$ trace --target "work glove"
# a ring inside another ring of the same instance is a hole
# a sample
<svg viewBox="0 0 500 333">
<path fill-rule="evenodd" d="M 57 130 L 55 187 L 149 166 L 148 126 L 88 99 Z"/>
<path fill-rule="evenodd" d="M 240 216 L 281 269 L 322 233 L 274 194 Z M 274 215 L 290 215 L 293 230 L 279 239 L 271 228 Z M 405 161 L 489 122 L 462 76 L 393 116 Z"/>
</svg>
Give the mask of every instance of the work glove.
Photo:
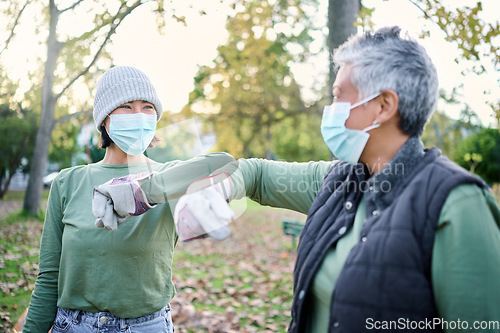
<svg viewBox="0 0 500 333">
<path fill-rule="evenodd" d="M 185 195 L 181 197 L 175 207 L 174 214 L 174 220 L 177 232 L 181 241 L 187 242 L 196 239 L 202 239 L 207 237 L 211 237 L 220 240 L 227 238 L 231 232 L 227 225 L 234 219 L 234 215 L 233 211 L 226 201 L 229 198 L 231 190 L 231 184 L 229 176 L 224 172 L 195 181 L 188 188 Z"/>
<path fill-rule="evenodd" d="M 92 211 L 96 218 L 95 225 L 99 228 L 105 228 L 109 230 L 117 230 L 118 225 L 122 223 L 131 216 L 141 215 L 150 209 L 155 207 L 156 204 L 149 203 L 144 192 L 140 187 L 140 182 L 153 174 L 149 172 L 143 172 L 141 173 L 128 175 L 123 177 L 115 178 L 101 185 L 94 187 L 92 205 Z"/>
</svg>

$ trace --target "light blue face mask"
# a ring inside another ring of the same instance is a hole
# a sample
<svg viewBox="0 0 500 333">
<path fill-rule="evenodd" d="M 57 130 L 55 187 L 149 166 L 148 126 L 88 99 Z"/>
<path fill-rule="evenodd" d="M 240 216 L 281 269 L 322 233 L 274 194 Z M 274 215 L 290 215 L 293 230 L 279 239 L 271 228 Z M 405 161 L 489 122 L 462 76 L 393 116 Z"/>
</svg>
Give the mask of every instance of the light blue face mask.
<svg viewBox="0 0 500 333">
<path fill-rule="evenodd" d="M 155 135 L 156 129 L 157 118 L 156 114 L 152 115 L 141 113 L 136 113 L 134 114 L 121 114 L 109 115 L 110 119 L 110 122 L 108 135 L 119 148 L 126 153 L 134 156 L 142 154 L 147 149 Z"/>
<path fill-rule="evenodd" d="M 370 136 L 367 132 L 372 129 L 379 127 L 381 125 L 376 121 L 370 126 L 362 130 L 349 129 L 345 127 L 345 123 L 349 116 L 352 109 L 369 101 L 380 95 L 380 92 L 368 97 L 353 105 L 348 102 L 335 102 L 328 106 L 325 106 L 321 124 L 321 132 L 325 142 L 335 157 L 346 162 L 354 164 L 358 163 L 359 159 Z"/>
</svg>

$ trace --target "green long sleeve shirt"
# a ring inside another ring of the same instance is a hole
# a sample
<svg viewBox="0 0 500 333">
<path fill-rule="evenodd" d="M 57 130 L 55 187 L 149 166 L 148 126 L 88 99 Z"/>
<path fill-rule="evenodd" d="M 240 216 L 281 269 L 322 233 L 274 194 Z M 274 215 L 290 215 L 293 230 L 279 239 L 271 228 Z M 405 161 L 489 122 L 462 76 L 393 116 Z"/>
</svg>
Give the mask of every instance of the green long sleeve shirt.
<svg viewBox="0 0 500 333">
<path fill-rule="evenodd" d="M 40 249 L 39 270 L 23 332 L 48 332 L 55 318 L 57 307 L 95 312 L 108 311 L 121 318 L 133 318 L 155 312 L 167 304 L 176 293 L 172 280 L 172 258 L 177 239 L 172 213 L 175 202 L 183 194 L 190 183 L 209 174 L 234 159 L 226 154 L 216 153 L 181 162 L 177 161 L 162 164 L 153 162 L 127 165 L 93 164 L 75 167 L 61 171 L 52 184 L 49 197 Z M 92 207 L 92 195 L 94 186 L 100 185 L 111 179 L 144 171 L 152 171 L 154 175 L 141 184 L 150 202 L 162 203 L 142 215 L 131 217 L 119 226 L 117 231 L 96 228 Z"/>
<path fill-rule="evenodd" d="M 436 305 L 440 317 L 450 324 L 443 329 L 450 332 L 460 332 L 463 330 L 452 329 L 458 320 L 467 321 L 469 326 L 464 332 L 500 332 L 500 252 L 500 212 L 494 198 L 487 190 L 483 190 L 474 185 L 461 185 L 454 189 L 449 195 L 441 211 L 433 251 L 431 276 Z M 259 159 L 239 160 L 239 172 L 233 175 L 234 191 L 232 197 L 238 198 L 245 195 L 264 205 L 286 208 L 306 213 L 311 205 L 327 171 L 335 162 L 290 163 L 269 161 Z M 326 332 L 329 318 L 330 302 L 336 279 L 350 250 L 358 241 L 362 225 L 365 219 L 364 206 L 363 201 L 358 208 L 353 228 L 329 251 L 317 273 L 310 291 L 314 302 L 313 308 L 309 310 L 309 332 Z M 473 330 L 473 324 L 484 324 L 488 321 L 492 322 L 489 330 Z"/>
</svg>

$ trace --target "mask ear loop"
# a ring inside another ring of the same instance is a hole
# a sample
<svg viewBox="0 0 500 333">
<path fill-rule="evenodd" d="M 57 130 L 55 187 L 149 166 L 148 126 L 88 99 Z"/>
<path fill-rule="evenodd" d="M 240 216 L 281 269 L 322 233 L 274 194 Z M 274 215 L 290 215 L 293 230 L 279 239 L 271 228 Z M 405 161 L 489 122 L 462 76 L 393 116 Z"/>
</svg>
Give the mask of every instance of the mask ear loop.
<svg viewBox="0 0 500 333">
<path fill-rule="evenodd" d="M 369 126 L 362 130 L 362 132 L 366 132 L 365 133 L 373 129 L 380 127 L 381 125 L 378 120 L 374 120 L 373 124 Z"/>
<path fill-rule="evenodd" d="M 375 98 L 379 96 L 381 94 L 379 93 L 375 93 L 352 105 L 351 104 L 351 109 L 352 109 L 370 101 Z"/>
</svg>

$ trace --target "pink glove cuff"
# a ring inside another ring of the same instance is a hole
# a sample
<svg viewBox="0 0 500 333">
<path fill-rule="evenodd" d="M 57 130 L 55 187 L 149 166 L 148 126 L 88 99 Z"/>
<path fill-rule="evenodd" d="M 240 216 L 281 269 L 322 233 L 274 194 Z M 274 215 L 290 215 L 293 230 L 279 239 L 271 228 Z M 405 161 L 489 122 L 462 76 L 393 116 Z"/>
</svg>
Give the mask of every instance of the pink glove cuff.
<svg viewBox="0 0 500 333">
<path fill-rule="evenodd" d="M 135 206 L 135 211 L 130 213 L 130 215 L 135 216 L 143 214 L 150 209 L 155 207 L 157 205 L 151 205 L 148 201 L 146 196 L 144 192 L 140 187 L 139 181 L 144 179 L 148 177 L 152 173 L 148 172 L 140 172 L 142 173 L 133 174 L 113 179 L 109 185 L 130 184 L 133 195 Z"/>
</svg>

